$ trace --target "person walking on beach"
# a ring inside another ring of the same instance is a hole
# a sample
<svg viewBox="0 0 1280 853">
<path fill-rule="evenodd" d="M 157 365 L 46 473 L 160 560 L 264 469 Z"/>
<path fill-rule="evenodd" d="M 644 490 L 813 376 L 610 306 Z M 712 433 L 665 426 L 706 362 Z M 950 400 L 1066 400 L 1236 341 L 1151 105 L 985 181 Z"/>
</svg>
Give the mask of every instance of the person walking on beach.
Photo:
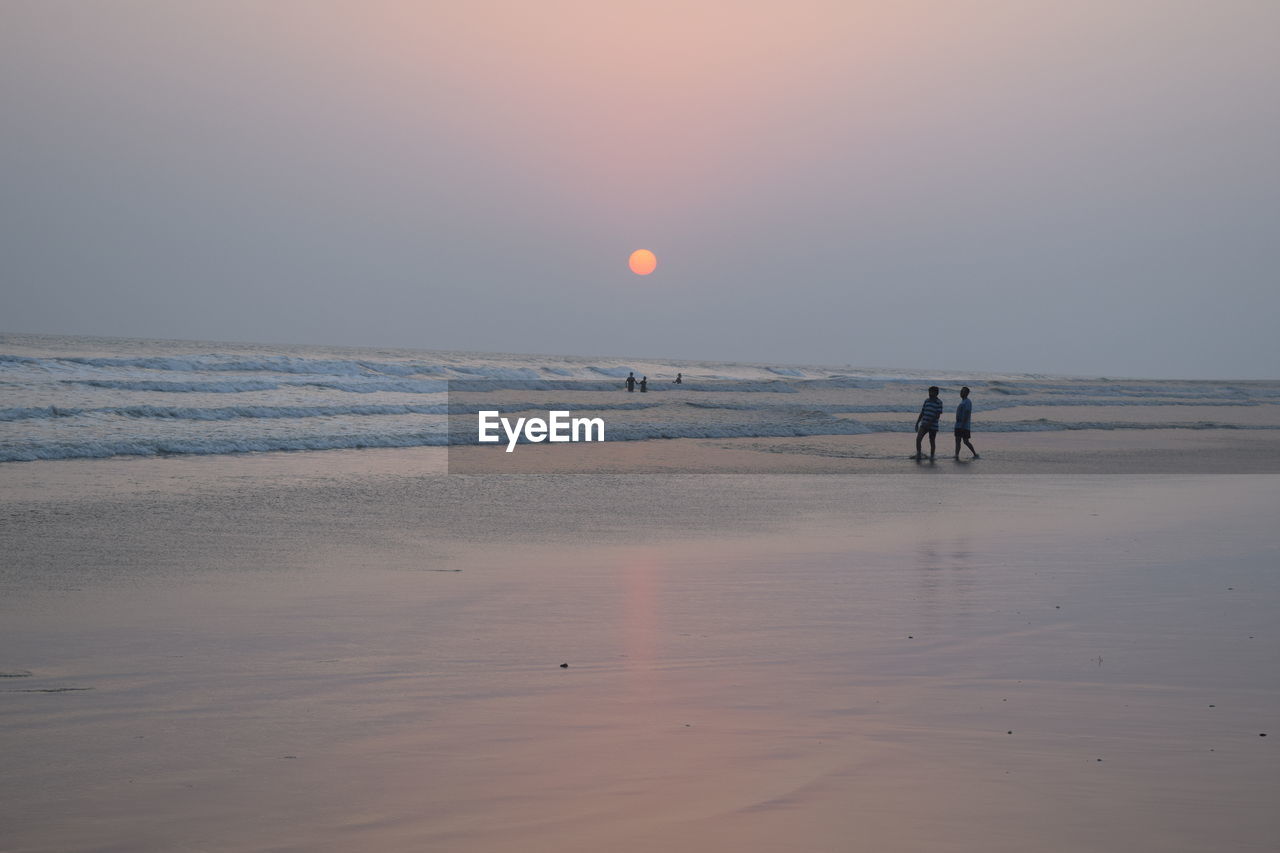
<svg viewBox="0 0 1280 853">
<path fill-rule="evenodd" d="M 626 387 L 628 392 L 634 392 L 636 383 L 636 380 L 632 371 L 625 381 Z"/>
<path fill-rule="evenodd" d="M 930 443 L 930 460 L 934 459 L 936 448 L 936 437 L 940 418 L 943 411 L 943 405 L 938 396 L 940 389 L 936 386 L 931 386 L 928 390 L 928 397 L 924 403 L 916 422 L 916 453 L 913 458 L 917 460 L 923 459 L 922 450 L 922 440 L 927 432 Z"/>
<path fill-rule="evenodd" d="M 647 392 L 647 376 L 643 376 L 639 382 L 640 392 Z"/>
<path fill-rule="evenodd" d="M 970 441 L 971 435 L 972 402 L 969 398 L 970 391 L 969 387 L 963 386 L 960 391 L 961 401 L 956 408 L 954 433 L 955 437 L 955 459 L 960 460 L 961 442 L 971 451 L 973 460 L 981 458 Z"/>
</svg>

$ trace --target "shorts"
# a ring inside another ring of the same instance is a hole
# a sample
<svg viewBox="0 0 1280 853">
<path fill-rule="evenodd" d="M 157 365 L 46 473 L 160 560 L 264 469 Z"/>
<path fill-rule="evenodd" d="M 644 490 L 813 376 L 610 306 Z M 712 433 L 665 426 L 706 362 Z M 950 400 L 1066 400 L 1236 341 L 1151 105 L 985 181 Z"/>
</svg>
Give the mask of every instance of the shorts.
<svg viewBox="0 0 1280 853">
<path fill-rule="evenodd" d="M 965 428 L 955 428 L 954 431 L 955 437 L 966 440 L 971 439 L 971 433 L 969 429 Z"/>
<path fill-rule="evenodd" d="M 922 434 L 928 432 L 931 437 L 936 437 L 938 429 L 937 424 L 930 425 L 922 422 L 918 429 L 918 434 Z"/>
</svg>

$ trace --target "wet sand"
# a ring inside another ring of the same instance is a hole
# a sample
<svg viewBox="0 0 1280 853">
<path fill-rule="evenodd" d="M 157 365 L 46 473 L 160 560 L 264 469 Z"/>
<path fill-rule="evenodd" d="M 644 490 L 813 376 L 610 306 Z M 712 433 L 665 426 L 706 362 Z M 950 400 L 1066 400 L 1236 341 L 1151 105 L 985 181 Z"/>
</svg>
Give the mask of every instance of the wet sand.
<svg viewBox="0 0 1280 853">
<path fill-rule="evenodd" d="M 913 432 L 841 436 L 695 439 L 686 438 L 635 442 L 518 445 L 510 454 L 498 446 L 457 446 L 448 448 L 448 470 L 453 473 L 708 473 L 915 474 L 921 469 L 910 458 L 916 452 Z M 974 465 L 969 449 L 963 447 L 957 464 L 954 435 L 946 430 L 937 433 L 934 464 L 923 467 L 929 471 L 1042 476 L 1048 474 L 1185 474 L 1280 473 L 1280 430 L 1186 429 L 1134 429 L 1130 430 L 1085 430 L 973 434 L 972 441 L 981 458 Z M 926 436 L 921 449 L 927 457 L 930 445 Z"/>
<path fill-rule="evenodd" d="M 827 850 L 1272 850 L 1280 829 L 1273 798 L 1280 787 L 1280 636 L 1277 632 L 1280 476 L 952 474 L 963 469 L 922 466 L 850 477 L 790 475 L 464 476 L 423 473 L 441 454 L 391 451 L 188 460 L 110 460 L 4 468 L 0 637 L 0 716 L 6 736 L 0 810 L 5 850 Z"/>
</svg>

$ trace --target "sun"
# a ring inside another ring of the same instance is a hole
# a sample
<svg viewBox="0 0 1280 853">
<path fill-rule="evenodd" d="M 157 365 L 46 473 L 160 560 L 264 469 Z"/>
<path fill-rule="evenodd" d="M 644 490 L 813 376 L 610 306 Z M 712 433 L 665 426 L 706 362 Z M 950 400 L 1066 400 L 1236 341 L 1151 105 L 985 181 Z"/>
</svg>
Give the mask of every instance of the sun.
<svg viewBox="0 0 1280 853">
<path fill-rule="evenodd" d="M 645 249 L 638 249 L 631 254 L 629 260 L 629 265 L 632 272 L 638 275 L 647 275 L 651 273 L 655 270 L 657 263 L 657 259 L 655 255 L 652 251 Z"/>
</svg>

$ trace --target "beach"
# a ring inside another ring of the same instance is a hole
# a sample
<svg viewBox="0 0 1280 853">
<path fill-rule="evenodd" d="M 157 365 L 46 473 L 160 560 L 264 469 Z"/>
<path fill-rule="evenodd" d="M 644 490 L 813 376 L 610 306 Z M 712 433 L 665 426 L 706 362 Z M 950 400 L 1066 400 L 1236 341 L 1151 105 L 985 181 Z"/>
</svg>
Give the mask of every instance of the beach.
<svg viewBox="0 0 1280 853">
<path fill-rule="evenodd" d="M 8 335 L 0 343 L 0 721 L 6 736 L 0 803 L 5 851 L 178 850 L 712 851 L 717 850 L 1271 850 L 1277 837 L 1275 723 L 1280 707 L 1276 506 L 1280 504 L 1280 383 L 943 374 L 903 370 Z M 478 443 L 480 411 L 529 418 L 559 410 L 601 419 L 604 441 Z M 913 460 L 913 420 L 930 383 L 941 382 L 945 404 L 935 459 Z M 974 388 L 976 448 L 954 460 L 950 419 L 961 385 Z M 624 376 L 684 376 L 628 394 Z"/>
<path fill-rule="evenodd" d="M 1271 850 L 1276 836 L 1278 678 L 1277 477 L 1269 474 L 978 474 L 902 461 L 905 471 L 842 476 L 790 474 L 446 475 L 443 448 L 146 459 L 61 460 L 0 467 L 3 526 L 0 711 L 6 738 L 0 812 L 7 850 L 823 850 L 867 847 L 886 850 Z"/>
<path fill-rule="evenodd" d="M 1278 2 L 1031 3 L 275 2 L 7 2 L 0 13 L 0 184 L 4 189 L 0 330 L 0 853 L 1276 853 L 1280 848 L 1280 350 Z"/>
</svg>

